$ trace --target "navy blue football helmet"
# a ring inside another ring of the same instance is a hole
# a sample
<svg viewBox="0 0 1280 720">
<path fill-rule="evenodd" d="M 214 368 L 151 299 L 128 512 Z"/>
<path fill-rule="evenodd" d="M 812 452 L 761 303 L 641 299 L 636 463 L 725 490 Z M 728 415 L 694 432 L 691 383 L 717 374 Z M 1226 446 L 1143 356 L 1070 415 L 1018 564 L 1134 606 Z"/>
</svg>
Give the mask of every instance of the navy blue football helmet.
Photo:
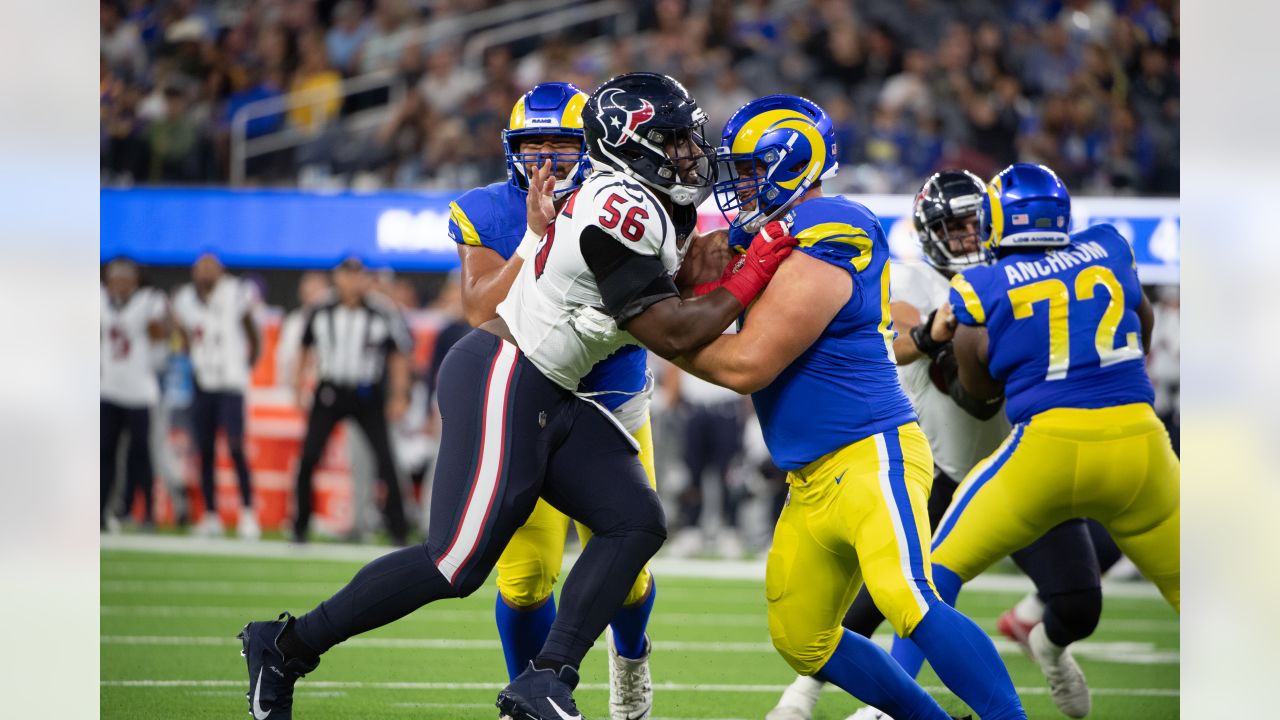
<svg viewBox="0 0 1280 720">
<path fill-rule="evenodd" d="M 656 73 L 634 72 L 617 76 L 603 83 L 590 97 L 583 112 L 583 122 L 588 154 L 595 168 L 608 167 L 631 177 L 668 198 L 676 207 L 695 208 L 709 196 L 715 181 L 714 149 L 702 139 L 707 119 L 705 113 L 682 85 L 670 77 Z"/>
</svg>

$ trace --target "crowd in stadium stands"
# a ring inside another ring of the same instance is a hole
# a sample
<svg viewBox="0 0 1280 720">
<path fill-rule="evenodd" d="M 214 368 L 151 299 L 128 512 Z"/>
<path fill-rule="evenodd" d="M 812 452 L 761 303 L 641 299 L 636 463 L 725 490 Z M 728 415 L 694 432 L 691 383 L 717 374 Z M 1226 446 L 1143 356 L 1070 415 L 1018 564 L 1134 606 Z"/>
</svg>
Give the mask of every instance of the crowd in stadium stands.
<svg viewBox="0 0 1280 720">
<path fill-rule="evenodd" d="M 308 90 L 307 103 L 250 118 L 244 132 L 251 139 L 288 131 L 297 140 L 248 160 L 248 178 L 257 183 L 314 186 L 463 188 L 499 179 L 505 171 L 499 135 L 515 98 L 542 80 L 572 81 L 588 91 L 615 73 L 647 68 L 682 80 L 708 111 L 713 136 L 736 106 L 771 91 L 807 94 L 826 108 L 839 127 L 841 171 L 837 191 L 912 192 L 929 172 L 943 165 L 967 166 L 987 176 L 1014 160 L 1040 161 L 1054 168 L 1076 194 L 1177 195 L 1179 185 L 1179 13 L 1177 0 L 667 0 L 634 4 L 637 32 L 615 18 L 575 25 L 551 35 L 488 48 L 471 64 L 462 53 L 465 32 L 449 32 L 464 16 L 501 3 L 485 0 L 112 0 L 101 3 L 101 166 L 103 183 L 226 183 L 230 176 L 232 117 L 256 101 Z M 404 92 L 343 93 L 343 81 L 380 72 Z M 341 122 L 362 110 L 380 110 L 372 123 Z"/>
</svg>

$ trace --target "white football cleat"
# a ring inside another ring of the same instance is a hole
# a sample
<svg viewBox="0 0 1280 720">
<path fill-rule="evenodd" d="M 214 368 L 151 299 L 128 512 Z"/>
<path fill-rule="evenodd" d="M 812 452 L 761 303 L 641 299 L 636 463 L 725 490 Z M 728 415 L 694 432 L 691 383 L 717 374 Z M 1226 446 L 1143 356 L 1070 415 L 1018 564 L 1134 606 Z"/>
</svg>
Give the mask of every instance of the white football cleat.
<svg viewBox="0 0 1280 720">
<path fill-rule="evenodd" d="M 237 532 L 240 538 L 247 540 L 258 540 L 261 536 L 261 530 L 257 520 L 255 511 L 250 507 L 242 508 L 238 521 Z"/>
<path fill-rule="evenodd" d="M 1061 713 L 1072 718 L 1083 718 L 1089 713 L 1091 706 L 1091 695 L 1084 674 L 1068 648 L 1060 647 L 1048 640 L 1043 623 L 1034 626 L 1029 635 L 1028 641 L 1035 658 L 1048 680 L 1051 698 Z"/>
<path fill-rule="evenodd" d="M 736 530 L 728 528 L 722 528 L 717 535 L 716 548 L 717 552 L 721 558 L 731 560 L 738 560 L 743 558 L 747 553 L 740 536 Z"/>
<path fill-rule="evenodd" d="M 818 702 L 824 683 L 811 677 L 805 676 L 798 676 L 793 683 L 787 687 L 777 704 L 766 716 L 766 720 L 811 720 L 814 708 Z"/>
<path fill-rule="evenodd" d="M 867 706 L 860 709 L 845 719 L 847 720 L 893 720 L 889 715 L 873 707 Z"/>
<path fill-rule="evenodd" d="M 219 517 L 216 512 L 206 512 L 202 519 L 195 529 L 195 535 L 203 537 L 214 538 L 223 536 L 223 528 Z"/>
<path fill-rule="evenodd" d="M 678 558 L 690 558 L 701 554 L 704 550 L 705 542 L 703 534 L 700 528 L 692 527 L 686 527 L 677 531 L 673 537 L 666 543 L 664 550 L 669 557 Z"/>
<path fill-rule="evenodd" d="M 651 714 L 653 702 L 653 691 L 648 662 L 652 647 L 647 637 L 645 653 L 642 658 L 636 659 L 625 658 L 618 653 L 614 642 L 612 628 L 607 628 L 606 633 L 608 648 L 610 688 L 609 698 L 610 716 L 612 720 L 647 720 Z"/>
</svg>

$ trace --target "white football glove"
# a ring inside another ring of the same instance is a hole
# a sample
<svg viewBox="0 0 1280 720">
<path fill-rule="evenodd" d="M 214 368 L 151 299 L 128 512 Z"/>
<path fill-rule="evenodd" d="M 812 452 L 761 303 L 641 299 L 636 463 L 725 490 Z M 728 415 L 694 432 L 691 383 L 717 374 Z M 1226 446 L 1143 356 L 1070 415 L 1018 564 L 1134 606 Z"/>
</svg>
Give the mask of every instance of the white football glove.
<svg viewBox="0 0 1280 720">
<path fill-rule="evenodd" d="M 574 328 L 583 338 L 602 343 L 609 343 L 620 342 L 619 336 L 621 331 L 612 317 L 592 307 L 586 306 L 578 306 L 571 314 L 570 322 Z"/>
</svg>

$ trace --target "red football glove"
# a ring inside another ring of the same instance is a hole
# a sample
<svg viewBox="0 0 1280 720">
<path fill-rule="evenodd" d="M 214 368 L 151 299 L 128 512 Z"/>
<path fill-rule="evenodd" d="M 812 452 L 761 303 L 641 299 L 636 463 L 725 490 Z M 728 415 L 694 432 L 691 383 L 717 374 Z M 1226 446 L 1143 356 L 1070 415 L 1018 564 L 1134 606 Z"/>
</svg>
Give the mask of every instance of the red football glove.
<svg viewBox="0 0 1280 720">
<path fill-rule="evenodd" d="M 705 295 L 723 286 L 745 266 L 748 256 L 745 252 L 734 256 L 726 266 L 720 278 L 715 281 L 695 285 L 693 292 L 695 297 Z M 781 221 L 775 221 L 766 226 L 757 237 L 771 242 L 778 239 L 783 239 L 787 244 L 787 249 L 779 248 L 781 254 L 778 259 L 778 264 L 790 252 L 789 248 L 794 245 L 795 241 L 789 238 L 789 227 Z M 768 275 L 772 277 L 772 271 Z M 777 271 L 775 266 L 773 271 Z"/>
<path fill-rule="evenodd" d="M 753 241 L 739 268 L 723 281 L 721 286 L 733 294 L 745 308 L 760 294 L 786 258 L 797 244 L 797 240 L 789 234 L 789 227 L 781 221 L 775 221 L 768 224 Z"/>
<path fill-rule="evenodd" d="M 705 295 L 721 287 L 735 274 L 739 271 L 744 264 L 746 259 L 746 254 L 735 254 L 726 265 L 719 279 L 714 281 L 695 285 L 693 291 L 694 297 Z"/>
</svg>

